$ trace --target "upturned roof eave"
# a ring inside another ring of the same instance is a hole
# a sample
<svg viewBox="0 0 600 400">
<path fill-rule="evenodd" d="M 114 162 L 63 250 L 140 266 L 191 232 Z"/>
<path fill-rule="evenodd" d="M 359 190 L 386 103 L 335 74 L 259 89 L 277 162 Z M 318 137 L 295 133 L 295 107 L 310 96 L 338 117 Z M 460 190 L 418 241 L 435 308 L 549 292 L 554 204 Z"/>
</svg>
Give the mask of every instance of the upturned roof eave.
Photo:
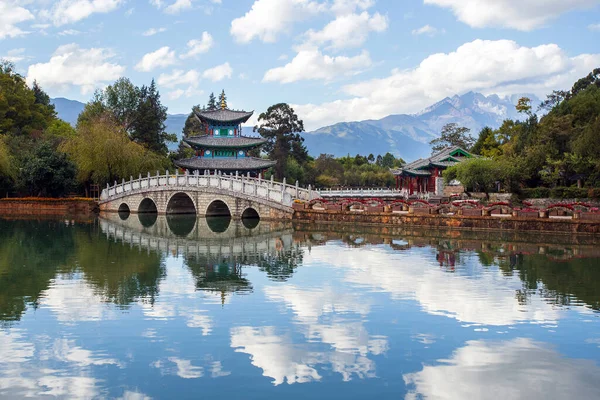
<svg viewBox="0 0 600 400">
<path fill-rule="evenodd" d="M 183 138 L 184 142 L 193 147 L 204 148 L 252 148 L 256 147 L 261 146 L 268 141 L 265 139 L 261 139 L 257 138 L 253 142 L 249 143 L 231 143 L 229 144 L 225 142 L 221 143 L 199 143 L 195 141 L 193 136 L 189 138 Z M 211 136 L 202 136 L 199 138 L 206 138 Z M 253 139 L 255 138 L 242 137 L 248 139 Z M 234 138 L 222 138 L 225 139 L 236 139 Z M 214 140 L 220 140 L 219 138 Z"/>
</svg>

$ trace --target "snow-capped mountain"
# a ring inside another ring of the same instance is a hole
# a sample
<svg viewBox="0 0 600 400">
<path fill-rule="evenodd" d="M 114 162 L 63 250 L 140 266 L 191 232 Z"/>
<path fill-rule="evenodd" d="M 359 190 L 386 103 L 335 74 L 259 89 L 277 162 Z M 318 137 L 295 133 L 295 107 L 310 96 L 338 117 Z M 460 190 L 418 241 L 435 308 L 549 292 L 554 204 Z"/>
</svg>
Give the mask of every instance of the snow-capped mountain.
<svg viewBox="0 0 600 400">
<path fill-rule="evenodd" d="M 305 142 L 311 154 L 316 156 L 323 152 L 339 156 L 361 154 L 384 154 L 388 151 L 408 161 L 430 155 L 429 141 L 438 136 L 443 126 L 453 122 L 471 129 L 471 134 L 476 137 L 481 129 L 486 126 L 498 128 L 505 119 L 520 119 L 515 107 L 517 100 L 525 96 L 531 98 L 534 111 L 540 102 L 536 96 L 525 94 L 502 98 L 496 95 L 485 96 L 479 93 L 469 92 L 459 96 L 448 97 L 413 115 L 403 114 L 391 115 L 381 119 L 337 124 L 304 134 Z"/>
</svg>

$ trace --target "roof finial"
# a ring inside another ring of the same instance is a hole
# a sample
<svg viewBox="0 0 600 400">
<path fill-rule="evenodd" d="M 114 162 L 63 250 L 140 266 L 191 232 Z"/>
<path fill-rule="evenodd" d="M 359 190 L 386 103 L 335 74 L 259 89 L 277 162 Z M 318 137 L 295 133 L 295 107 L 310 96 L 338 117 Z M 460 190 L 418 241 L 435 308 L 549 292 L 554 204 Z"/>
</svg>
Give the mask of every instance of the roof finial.
<svg viewBox="0 0 600 400">
<path fill-rule="evenodd" d="M 221 109 L 226 109 L 227 107 L 226 96 L 224 91 L 223 89 L 220 95 L 220 103 Z"/>
</svg>

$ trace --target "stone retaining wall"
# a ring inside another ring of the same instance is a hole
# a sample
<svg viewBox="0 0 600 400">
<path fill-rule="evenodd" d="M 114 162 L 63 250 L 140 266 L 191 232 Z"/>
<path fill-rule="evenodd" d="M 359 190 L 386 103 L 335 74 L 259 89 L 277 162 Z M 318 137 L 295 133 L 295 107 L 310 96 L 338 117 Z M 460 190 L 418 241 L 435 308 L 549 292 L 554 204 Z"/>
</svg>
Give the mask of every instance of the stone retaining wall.
<svg viewBox="0 0 600 400">
<path fill-rule="evenodd" d="M 17 215 L 76 215 L 90 214 L 97 211 L 98 207 L 97 203 L 90 199 L 43 199 L 27 198 L 25 199 L 15 198 L 0 199 L 0 215 L 6 216 Z"/>
<path fill-rule="evenodd" d="M 343 223 L 409 226 L 425 226 L 429 227 L 474 230 L 500 230 L 531 231 L 551 233 L 583 234 L 600 235 L 600 221 L 565 220 L 542 218 L 524 218 L 518 217 L 500 218 L 488 216 L 455 216 L 428 214 L 419 215 L 388 213 L 371 213 L 365 212 L 361 213 L 337 211 L 303 209 L 295 208 L 294 220 L 304 222 Z"/>
</svg>

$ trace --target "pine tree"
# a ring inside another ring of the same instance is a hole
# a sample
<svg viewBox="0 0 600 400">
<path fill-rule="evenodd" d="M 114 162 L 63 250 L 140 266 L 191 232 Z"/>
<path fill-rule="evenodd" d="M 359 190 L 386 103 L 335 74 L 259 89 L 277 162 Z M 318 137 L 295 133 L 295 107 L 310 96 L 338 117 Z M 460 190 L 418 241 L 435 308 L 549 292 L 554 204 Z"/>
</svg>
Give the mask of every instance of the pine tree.
<svg viewBox="0 0 600 400">
<path fill-rule="evenodd" d="M 35 98 L 35 104 L 42 104 L 42 105 L 54 108 L 54 107 L 50 102 L 50 98 L 43 90 L 39 85 L 35 79 L 32 88 Z"/>
<path fill-rule="evenodd" d="M 209 99 L 207 105 L 207 110 L 212 111 L 217 109 L 216 98 L 214 94 L 214 93 L 211 92 L 210 96 L 209 94 Z"/>
<path fill-rule="evenodd" d="M 165 122 L 167 118 L 167 108 L 160 103 L 160 95 L 156 87 L 155 81 L 153 79 L 149 87 L 143 85 L 140 89 L 137 113 L 133 126 L 132 140 L 144 145 L 151 150 L 160 154 L 166 155 L 168 151 L 166 142 L 176 140 L 176 135 L 169 134 L 165 132 Z"/>
<path fill-rule="evenodd" d="M 206 131 L 206 124 L 201 122 L 194 112 L 200 111 L 201 107 L 198 105 L 193 107 L 192 112 L 188 116 L 185 122 L 184 127 L 182 131 L 183 137 L 179 144 L 177 154 L 177 159 L 188 158 L 192 157 L 194 153 L 193 149 L 183 141 L 183 138 L 187 138 L 204 134 Z"/>
</svg>

